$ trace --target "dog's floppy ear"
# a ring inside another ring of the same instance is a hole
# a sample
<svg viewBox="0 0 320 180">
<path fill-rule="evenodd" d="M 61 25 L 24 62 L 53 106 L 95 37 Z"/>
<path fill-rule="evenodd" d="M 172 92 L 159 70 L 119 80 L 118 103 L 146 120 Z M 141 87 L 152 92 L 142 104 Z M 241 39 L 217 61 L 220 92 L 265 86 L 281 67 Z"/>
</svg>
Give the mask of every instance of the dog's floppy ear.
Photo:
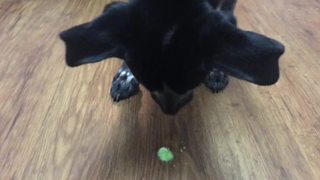
<svg viewBox="0 0 320 180">
<path fill-rule="evenodd" d="M 279 78 L 279 58 L 284 52 L 284 46 L 277 41 L 256 33 L 247 31 L 240 30 L 235 26 L 227 22 L 221 22 L 210 29 L 211 34 L 209 40 L 212 42 L 208 44 L 212 47 L 209 57 L 209 67 L 218 69 L 238 78 L 260 85 L 271 85 L 277 82 Z"/>
<path fill-rule="evenodd" d="M 128 34 L 128 21 L 130 16 L 128 15 L 129 11 L 126 3 L 114 3 L 106 8 L 101 16 L 91 22 L 74 27 L 65 31 L 60 34 L 61 39 L 65 42 L 66 48 L 66 61 L 69 66 L 73 67 L 85 64 L 98 62 L 107 58 L 112 57 L 116 57 L 123 58 L 124 54 L 124 50 L 123 45 L 124 39 Z"/>
</svg>

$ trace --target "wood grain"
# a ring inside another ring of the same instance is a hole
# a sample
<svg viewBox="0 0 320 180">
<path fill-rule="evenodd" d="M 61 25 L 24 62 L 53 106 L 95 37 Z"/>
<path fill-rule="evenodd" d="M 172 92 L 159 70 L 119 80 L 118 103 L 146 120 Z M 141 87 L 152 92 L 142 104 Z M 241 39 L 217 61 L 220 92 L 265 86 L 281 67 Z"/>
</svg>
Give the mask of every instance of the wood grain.
<svg viewBox="0 0 320 180">
<path fill-rule="evenodd" d="M 119 104 L 114 104 L 108 95 L 112 78 L 121 62 L 115 59 L 74 69 L 66 68 L 64 61 L 64 45 L 57 37 L 58 32 L 77 24 L 85 22 L 98 15 L 109 0 L 0 0 L 0 179 L 54 180 L 105 179 L 160 179 L 205 179 L 232 180 L 237 179 L 270 180 L 283 179 L 320 180 L 320 60 L 320 2 L 316 0 L 268 0 L 240 0 L 236 11 L 241 28 L 259 32 L 268 35 L 285 43 L 287 50 L 281 61 L 281 80 L 273 87 L 260 87 L 234 79 L 224 93 L 212 94 L 203 87 L 198 88 L 193 102 L 185 108 L 175 117 L 164 116 L 145 90 L 140 95 Z M 175 160 L 170 164 L 161 164 L 156 157 L 156 150 L 163 146 L 171 147 L 175 155 Z"/>
</svg>

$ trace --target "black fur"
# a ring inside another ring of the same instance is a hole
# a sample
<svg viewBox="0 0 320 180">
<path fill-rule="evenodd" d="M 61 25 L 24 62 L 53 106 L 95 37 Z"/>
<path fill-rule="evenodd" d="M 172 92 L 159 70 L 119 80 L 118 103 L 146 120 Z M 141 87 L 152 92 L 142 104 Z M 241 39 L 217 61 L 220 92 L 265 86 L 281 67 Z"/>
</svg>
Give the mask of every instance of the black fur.
<svg viewBox="0 0 320 180">
<path fill-rule="evenodd" d="M 68 65 L 73 67 L 89 63 L 95 63 L 110 57 L 117 57 L 123 59 L 139 83 L 143 85 L 152 92 L 161 91 L 165 86 L 178 94 L 185 94 L 204 82 L 208 87 L 214 91 L 212 84 L 216 83 L 216 79 L 209 83 L 210 73 L 217 69 L 235 77 L 260 85 L 270 85 L 276 83 L 279 77 L 279 69 L 278 60 L 284 52 L 284 46 L 279 42 L 259 34 L 239 29 L 233 11 L 237 0 L 132 0 L 127 3 L 119 2 L 107 6 L 101 16 L 91 22 L 72 28 L 61 33 L 60 36 L 66 44 L 67 51 L 66 60 Z M 217 90 L 221 90 L 227 85 L 225 81 L 224 85 L 220 84 Z"/>
</svg>

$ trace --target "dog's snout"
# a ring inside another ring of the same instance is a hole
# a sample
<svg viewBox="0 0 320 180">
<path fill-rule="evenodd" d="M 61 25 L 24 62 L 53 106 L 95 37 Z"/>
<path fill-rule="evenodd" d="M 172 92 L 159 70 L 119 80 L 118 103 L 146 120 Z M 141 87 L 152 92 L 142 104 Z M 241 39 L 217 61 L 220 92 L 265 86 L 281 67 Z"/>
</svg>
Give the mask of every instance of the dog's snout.
<svg viewBox="0 0 320 180">
<path fill-rule="evenodd" d="M 181 108 L 187 104 L 192 100 L 193 94 L 191 91 L 181 95 L 179 94 L 164 92 L 159 92 L 155 91 L 157 92 L 152 92 L 151 94 L 153 98 L 159 105 L 164 113 L 171 115 L 175 115 Z"/>
<path fill-rule="evenodd" d="M 176 113 L 180 110 L 177 106 L 173 106 L 169 104 L 163 105 L 165 104 L 161 105 L 160 106 L 163 112 L 169 115 L 173 115 L 178 114 Z"/>
</svg>

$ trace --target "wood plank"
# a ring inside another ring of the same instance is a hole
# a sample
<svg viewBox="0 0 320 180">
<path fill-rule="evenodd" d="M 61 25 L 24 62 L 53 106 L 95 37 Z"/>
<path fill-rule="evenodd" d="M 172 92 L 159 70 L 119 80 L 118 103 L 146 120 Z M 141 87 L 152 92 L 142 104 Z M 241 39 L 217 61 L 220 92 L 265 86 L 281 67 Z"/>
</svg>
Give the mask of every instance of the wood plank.
<svg viewBox="0 0 320 180">
<path fill-rule="evenodd" d="M 12 0 L 0 0 L 0 84 L 0 179 L 43 179 L 47 180 L 68 179 L 230 179 L 320 179 L 320 90 L 319 75 L 320 63 L 320 2 L 316 0 L 268 0 L 240 0 L 236 11 L 241 27 L 268 35 L 281 41 L 286 45 L 286 53 L 281 62 L 281 81 L 272 87 L 260 87 L 232 78 L 229 87 L 221 94 L 212 94 L 203 87 L 198 88 L 193 102 L 174 117 L 163 115 L 146 91 L 127 101 L 116 104 L 112 103 L 109 95 L 110 83 L 121 62 L 115 58 L 98 64 L 85 66 L 74 69 L 67 68 L 64 63 L 64 46 L 56 35 L 64 29 L 89 20 L 100 14 L 107 0 L 54 0 L 32 0 L 28 1 Z M 156 151 L 163 146 L 171 147 L 175 155 L 175 160 L 170 164 L 162 164 L 157 160 Z"/>
</svg>

